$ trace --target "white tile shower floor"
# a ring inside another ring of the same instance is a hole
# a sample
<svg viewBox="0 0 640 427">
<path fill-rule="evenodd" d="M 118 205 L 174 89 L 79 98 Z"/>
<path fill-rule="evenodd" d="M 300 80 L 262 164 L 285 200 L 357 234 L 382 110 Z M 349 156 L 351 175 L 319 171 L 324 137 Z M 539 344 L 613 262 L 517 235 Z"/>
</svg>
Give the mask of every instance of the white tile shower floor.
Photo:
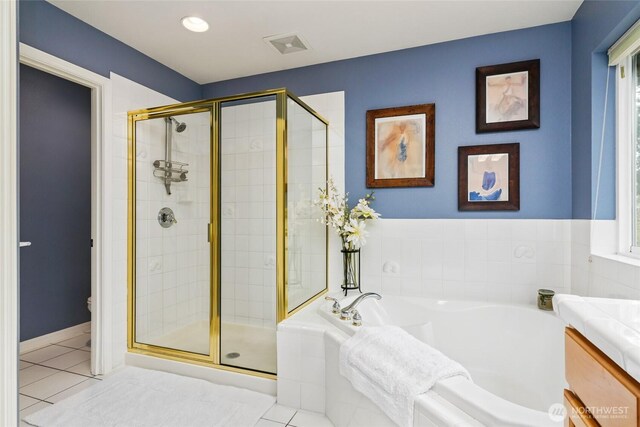
<svg viewBox="0 0 640 427">
<path fill-rule="evenodd" d="M 19 392 L 20 426 L 28 426 L 22 419 L 28 415 L 66 398 L 99 382 L 103 377 L 90 375 L 90 349 L 85 345 L 89 339 L 89 334 L 82 334 L 72 339 L 53 344 L 37 350 L 20 355 Z M 332 427 L 333 425 L 324 415 L 291 408 L 276 404 L 264 414 L 255 427 Z M 237 341 L 227 341 L 228 348 L 242 353 L 243 349 L 242 345 L 243 341 L 250 345 L 252 339 L 271 342 L 275 345 L 275 337 L 266 340 L 264 331 L 252 330 L 237 331 L 229 330 L 230 337 L 236 332 Z M 247 357 L 243 362 L 256 363 L 252 359 Z M 273 367 L 275 370 L 275 346 L 273 352 Z M 255 336 L 259 332 L 263 336 Z M 223 339 L 223 350 L 225 344 Z"/>
<path fill-rule="evenodd" d="M 267 328 L 259 326 L 231 323 L 222 323 L 221 332 L 221 360 L 223 364 L 266 372 L 276 372 L 276 328 Z M 147 340 L 145 343 L 171 348 L 184 350 L 202 354 L 209 354 L 209 325 L 207 321 L 199 321 L 183 327 L 163 336 Z"/>
</svg>

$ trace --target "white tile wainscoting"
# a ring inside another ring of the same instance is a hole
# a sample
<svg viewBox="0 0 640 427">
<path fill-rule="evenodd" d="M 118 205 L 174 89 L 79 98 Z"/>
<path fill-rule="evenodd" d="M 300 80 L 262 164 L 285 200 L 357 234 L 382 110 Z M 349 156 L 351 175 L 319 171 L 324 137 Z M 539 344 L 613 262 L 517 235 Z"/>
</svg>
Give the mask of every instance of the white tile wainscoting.
<svg viewBox="0 0 640 427">
<path fill-rule="evenodd" d="M 630 259 L 620 255 L 616 255 L 616 245 L 617 225 L 615 221 L 604 221 L 572 220 L 571 259 L 571 293 L 583 296 L 629 299 L 640 299 L 640 260 Z"/>
<path fill-rule="evenodd" d="M 421 296 L 445 299 L 464 299 L 494 302 L 535 303 L 538 288 L 550 288 L 559 293 L 569 292 L 571 267 L 571 220 L 524 220 L 401 219 L 382 219 L 368 227 L 370 234 L 362 251 L 362 290 L 407 296 Z M 331 267 L 340 269 L 339 264 Z M 337 289 L 339 284 L 331 283 Z"/>
</svg>

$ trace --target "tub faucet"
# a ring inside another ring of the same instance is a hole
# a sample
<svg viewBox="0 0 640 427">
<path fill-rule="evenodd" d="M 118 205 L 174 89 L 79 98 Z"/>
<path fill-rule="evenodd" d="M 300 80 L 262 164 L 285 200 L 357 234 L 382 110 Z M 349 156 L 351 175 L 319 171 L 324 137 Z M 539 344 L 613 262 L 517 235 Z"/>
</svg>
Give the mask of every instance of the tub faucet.
<svg viewBox="0 0 640 427">
<path fill-rule="evenodd" d="M 368 292 L 370 293 L 365 293 L 357 297 L 352 303 L 345 307 L 341 309 L 340 314 L 340 320 L 351 320 L 352 312 L 360 303 L 366 299 L 370 298 L 374 298 L 379 301 L 382 298 L 378 293 Z"/>
</svg>

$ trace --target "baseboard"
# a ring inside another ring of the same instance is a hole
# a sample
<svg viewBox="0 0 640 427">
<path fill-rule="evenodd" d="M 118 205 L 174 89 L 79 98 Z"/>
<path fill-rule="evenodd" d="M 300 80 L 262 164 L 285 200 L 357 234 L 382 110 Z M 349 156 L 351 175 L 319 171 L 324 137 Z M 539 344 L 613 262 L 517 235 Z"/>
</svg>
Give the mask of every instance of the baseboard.
<svg viewBox="0 0 640 427">
<path fill-rule="evenodd" d="M 72 338 L 81 334 L 89 332 L 90 334 L 91 326 L 91 322 L 87 322 L 48 334 L 24 341 L 20 342 L 20 354 L 26 353 L 48 345 Z"/>
</svg>

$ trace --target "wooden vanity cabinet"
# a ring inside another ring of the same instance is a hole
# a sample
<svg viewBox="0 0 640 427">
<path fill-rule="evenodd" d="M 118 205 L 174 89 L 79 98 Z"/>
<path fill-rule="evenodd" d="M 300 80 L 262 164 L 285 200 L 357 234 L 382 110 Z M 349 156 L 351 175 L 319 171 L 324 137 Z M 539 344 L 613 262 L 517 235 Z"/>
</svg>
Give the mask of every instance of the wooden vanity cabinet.
<svg viewBox="0 0 640 427">
<path fill-rule="evenodd" d="M 576 330 L 568 327 L 565 331 L 565 376 L 570 388 L 564 392 L 565 406 L 567 410 L 566 425 L 570 427 L 574 426 L 633 427 L 640 427 L 640 383 L 633 378 L 587 339 Z"/>
</svg>

